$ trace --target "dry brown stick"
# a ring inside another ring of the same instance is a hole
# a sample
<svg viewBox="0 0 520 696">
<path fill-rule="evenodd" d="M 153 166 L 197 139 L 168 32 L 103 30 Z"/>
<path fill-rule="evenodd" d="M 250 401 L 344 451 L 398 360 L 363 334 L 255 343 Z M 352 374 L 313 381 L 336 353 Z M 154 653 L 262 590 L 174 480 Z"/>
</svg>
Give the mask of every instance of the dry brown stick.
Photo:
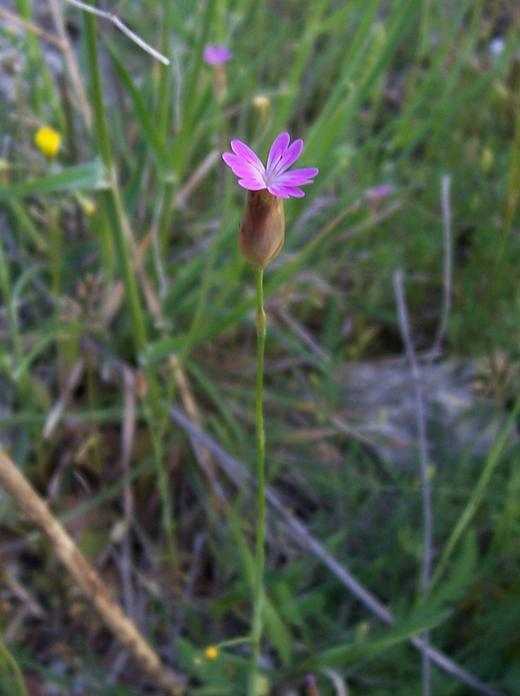
<svg viewBox="0 0 520 696">
<path fill-rule="evenodd" d="M 50 411 L 46 419 L 43 431 L 43 439 L 49 440 L 53 433 L 73 393 L 80 381 L 84 372 L 85 362 L 84 358 L 80 358 L 71 369 L 61 396 Z"/>
<path fill-rule="evenodd" d="M 222 511 L 227 508 L 226 496 L 222 487 L 217 478 L 214 465 L 210 451 L 206 448 L 202 446 L 196 438 L 189 438 L 196 458 L 202 470 L 210 483 L 214 501 L 217 508 Z M 202 423 L 196 402 L 190 387 L 187 375 L 176 355 L 172 355 L 170 359 L 170 365 L 174 373 L 184 407 L 191 420 L 200 428 L 202 428 Z"/>
<path fill-rule="evenodd" d="M 98 573 L 83 556 L 70 536 L 64 528 L 52 514 L 47 505 L 0 446 L 0 483 L 15 500 L 23 511 L 45 535 L 50 543 L 53 551 L 77 582 L 86 596 L 95 606 L 104 622 L 153 682 L 171 696 L 181 696 L 184 692 L 182 680 L 162 663 L 159 657 L 125 614 Z"/>
</svg>

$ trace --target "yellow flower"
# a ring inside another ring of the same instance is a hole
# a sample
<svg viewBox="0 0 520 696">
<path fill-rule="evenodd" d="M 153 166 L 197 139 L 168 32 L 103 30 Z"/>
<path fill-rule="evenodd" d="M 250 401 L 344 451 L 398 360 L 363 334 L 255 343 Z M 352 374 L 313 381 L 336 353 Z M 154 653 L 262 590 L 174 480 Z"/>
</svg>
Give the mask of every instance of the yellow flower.
<svg viewBox="0 0 520 696">
<path fill-rule="evenodd" d="M 216 646 L 210 645 L 205 649 L 204 653 L 207 660 L 213 661 L 218 659 L 219 652 Z"/>
<path fill-rule="evenodd" d="M 35 135 L 34 141 L 37 148 L 47 157 L 52 159 L 56 156 L 60 148 L 61 140 L 61 136 L 57 131 L 50 127 L 45 126 L 38 129 Z"/>
</svg>

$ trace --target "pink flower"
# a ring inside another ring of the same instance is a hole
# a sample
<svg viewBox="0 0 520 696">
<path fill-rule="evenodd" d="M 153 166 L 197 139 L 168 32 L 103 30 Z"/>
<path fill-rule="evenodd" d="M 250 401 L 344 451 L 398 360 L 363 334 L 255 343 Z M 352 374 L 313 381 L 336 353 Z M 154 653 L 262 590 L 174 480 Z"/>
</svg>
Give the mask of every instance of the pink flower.
<svg viewBox="0 0 520 696">
<path fill-rule="evenodd" d="M 370 189 L 365 192 L 365 195 L 368 200 L 379 200 L 387 197 L 393 193 L 395 189 L 392 185 L 382 184 Z"/>
<path fill-rule="evenodd" d="M 233 153 L 226 152 L 221 157 L 239 179 L 238 184 L 249 191 L 257 191 L 267 189 L 272 195 L 283 198 L 301 197 L 305 195 L 300 186 L 312 183 L 319 170 L 315 168 L 305 168 L 288 171 L 290 166 L 300 157 L 303 147 L 303 141 L 299 138 L 290 145 L 290 135 L 286 132 L 282 132 L 276 137 L 271 146 L 265 167 L 254 151 L 241 141 L 236 139 L 229 142 Z"/>
<path fill-rule="evenodd" d="M 204 49 L 203 56 L 204 62 L 209 65 L 219 65 L 224 63 L 228 61 L 232 58 L 232 53 L 229 48 L 225 46 L 221 46 L 207 45 Z"/>
</svg>

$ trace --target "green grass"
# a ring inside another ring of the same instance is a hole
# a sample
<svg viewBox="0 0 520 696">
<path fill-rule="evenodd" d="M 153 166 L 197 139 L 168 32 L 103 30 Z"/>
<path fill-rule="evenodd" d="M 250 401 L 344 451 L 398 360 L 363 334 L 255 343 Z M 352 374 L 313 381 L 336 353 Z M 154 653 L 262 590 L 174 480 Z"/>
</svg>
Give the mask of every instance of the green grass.
<svg viewBox="0 0 520 696">
<path fill-rule="evenodd" d="M 254 473 L 255 307 L 253 270 L 239 256 L 235 238 L 245 197 L 217 155 L 186 195 L 186 185 L 211 152 L 221 153 L 232 136 L 245 140 L 265 158 L 271 140 L 282 129 L 306 141 L 301 166 L 318 166 L 321 172 L 303 200 L 286 203 L 287 237 L 283 254 L 265 271 L 267 329 L 265 376 L 266 457 L 268 481 L 322 544 L 397 615 L 397 626 L 385 629 L 313 556 L 294 547 L 273 517 L 268 530 L 264 656 L 269 693 L 285 694 L 291 686 L 305 693 L 304 674 L 315 672 L 321 696 L 335 695 L 328 667 L 356 694 L 420 694 L 421 656 L 405 642 L 410 635 L 431 628 L 432 643 L 480 679 L 509 694 L 519 688 L 517 607 L 519 452 L 513 438 L 518 388 L 520 117 L 519 29 L 507 4 L 462 0 L 331 0 L 267 2 L 219 0 L 160 2 L 141 0 L 119 9 L 126 23 L 174 61 L 164 68 L 106 23 L 59 3 L 77 30 L 74 47 L 95 124 L 89 133 L 68 70 L 61 80 L 40 59 L 50 51 L 45 39 L 13 31 L 9 20 L 0 25 L 0 44 L 22 60 L 19 73 L 0 72 L 0 85 L 12 79 L 14 97 L 0 105 L 0 439 L 40 492 L 52 495 L 53 512 L 73 526 L 77 538 L 122 598 L 121 543 L 107 537 L 125 517 L 125 490 L 132 489 L 133 505 L 128 529 L 133 596 L 151 641 L 190 681 L 190 693 L 244 696 L 249 645 L 224 646 L 216 662 L 205 661 L 203 648 L 249 634 L 254 514 L 246 490 L 223 482 L 214 461 L 206 474 L 187 436 L 169 421 L 169 406 L 188 404 L 186 388 L 176 382 L 171 356 L 181 362 L 202 428 Z M 443 357 L 478 362 L 482 400 L 506 415 L 488 453 L 457 452 L 433 437 L 434 583 L 429 599 L 417 602 L 422 542 L 419 472 L 382 461 L 368 445 L 334 426 L 335 417 L 351 424 L 343 376 L 350 361 L 376 362 L 403 354 L 392 288 L 392 272 L 404 269 L 416 348 L 427 351 L 434 339 L 442 303 L 443 236 L 440 191 L 444 175 L 450 175 L 453 228 L 453 299 Z M 92 694 L 145 694 L 145 682 L 129 662 L 110 683 L 115 646 L 88 612 L 74 614 L 75 594 L 43 544 L 7 499 L 0 497 L 0 545 L 29 536 L 29 547 L 8 552 L 10 568 L 47 612 L 47 620 L 25 619 L 4 654 L 24 671 L 67 692 L 79 677 Z M 139 371 L 148 388 L 139 394 L 130 474 L 119 465 L 125 394 L 109 366 L 112 357 Z M 201 61 L 205 43 L 229 44 L 235 56 L 226 66 L 228 90 L 223 102 L 214 95 L 212 69 Z M 44 424 L 79 356 L 88 358 L 85 372 L 49 441 L 43 438 Z M 64 145 L 56 161 L 46 161 L 33 144 L 35 128 L 45 123 L 61 131 Z M 469 688 L 434 667 L 432 693 L 464 695 Z M 7 605 L 0 628 L 4 634 L 21 602 L 5 589 Z M 374 202 L 366 193 L 382 183 L 394 187 L 390 198 Z M 43 23 L 28 0 L 12 7 L 23 18 Z M 123 283 L 124 291 L 109 320 L 102 317 Z M 503 52 L 493 56 L 489 44 L 498 36 L 504 39 Z M 228 503 L 219 504 L 214 485 L 224 485 Z M 261 112 L 252 99 L 267 95 L 269 110 Z M 85 197 L 97 205 L 92 216 L 84 212 Z"/>
</svg>

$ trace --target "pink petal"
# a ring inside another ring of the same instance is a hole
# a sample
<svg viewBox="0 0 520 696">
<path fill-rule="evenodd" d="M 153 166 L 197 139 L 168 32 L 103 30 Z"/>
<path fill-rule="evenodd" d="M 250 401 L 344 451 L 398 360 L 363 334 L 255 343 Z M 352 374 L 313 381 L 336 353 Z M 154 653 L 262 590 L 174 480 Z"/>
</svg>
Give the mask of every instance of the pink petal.
<svg viewBox="0 0 520 696">
<path fill-rule="evenodd" d="M 233 154 L 229 153 L 225 153 L 221 156 L 224 161 L 238 177 L 244 177 L 251 176 L 256 177 L 261 175 L 257 168 L 252 164 Z"/>
<path fill-rule="evenodd" d="M 253 170 L 252 172 L 237 173 L 235 172 L 236 176 L 238 176 L 241 181 L 251 182 L 251 186 L 255 185 L 255 188 L 251 188 L 251 190 L 259 190 L 265 188 L 265 182 L 263 178 L 260 173 Z"/>
<path fill-rule="evenodd" d="M 290 187 L 286 187 L 275 185 L 270 185 L 266 188 L 272 195 L 286 199 L 290 197 L 290 191 L 291 191 Z"/>
<path fill-rule="evenodd" d="M 269 153 L 266 167 L 267 171 L 272 171 L 273 169 L 286 152 L 290 142 L 290 135 L 286 132 L 282 132 L 276 137 L 271 146 Z"/>
<path fill-rule="evenodd" d="M 261 190 L 266 188 L 265 182 L 249 177 L 247 178 L 243 178 L 239 179 L 238 184 L 242 187 L 248 190 L 254 191 Z"/>
<path fill-rule="evenodd" d="M 300 198 L 306 194 L 300 187 L 312 183 L 313 177 L 319 173 L 317 168 L 302 168 L 290 171 L 289 167 L 300 157 L 303 147 L 303 141 L 299 138 L 291 144 L 288 132 L 282 132 L 274 140 L 269 151 L 267 169 L 262 163 L 254 151 L 245 143 L 237 139 L 230 141 L 232 152 L 227 152 L 222 155 L 223 160 L 232 170 L 239 180 L 239 184 L 242 188 L 253 191 L 267 189 L 272 195 L 286 199 L 291 197 Z"/>
<path fill-rule="evenodd" d="M 265 170 L 264 166 L 256 154 L 251 148 L 241 141 L 237 139 L 233 139 L 230 143 L 232 149 L 235 154 L 246 161 L 252 164 L 258 170 L 263 173 Z"/>
<path fill-rule="evenodd" d="M 303 168 L 281 173 L 276 178 L 276 183 L 283 186 L 298 186 L 310 183 L 312 183 L 312 178 L 317 175 L 319 169 L 313 168 Z"/>
<path fill-rule="evenodd" d="M 301 189 L 297 187 L 291 186 L 275 185 L 277 184 L 268 186 L 268 191 L 274 195 L 286 199 L 291 197 L 300 198 L 304 196 L 305 192 Z"/>
<path fill-rule="evenodd" d="M 278 174 L 283 172 L 291 166 L 300 156 L 303 149 L 303 140 L 297 139 L 289 146 L 277 164 L 273 167 L 273 174 Z M 269 164 L 267 169 L 269 172 Z"/>
<path fill-rule="evenodd" d="M 210 65 L 218 65 L 226 62 L 231 59 L 232 55 L 231 51 L 225 46 L 221 46 L 207 45 L 204 49 L 203 56 L 204 62 Z"/>
</svg>

